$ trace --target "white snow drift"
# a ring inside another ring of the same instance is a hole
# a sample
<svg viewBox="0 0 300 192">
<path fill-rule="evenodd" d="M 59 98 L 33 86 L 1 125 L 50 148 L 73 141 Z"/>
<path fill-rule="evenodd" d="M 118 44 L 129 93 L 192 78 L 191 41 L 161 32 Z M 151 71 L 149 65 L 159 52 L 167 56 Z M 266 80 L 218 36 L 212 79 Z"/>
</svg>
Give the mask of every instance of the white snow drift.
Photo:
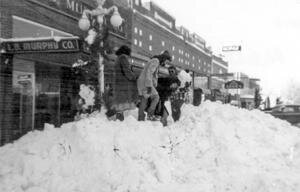
<svg viewBox="0 0 300 192">
<path fill-rule="evenodd" d="M 43 132 L 37 131 L 31 132 L 14 143 L 6 145 L 0 149 L 0 192 L 112 192 L 209 192 L 213 191 L 220 192 L 226 191 L 241 192 L 281 192 L 300 191 L 300 130 L 285 122 L 259 111 L 249 111 L 216 103 L 206 102 L 199 107 L 184 106 L 180 122 L 172 124 L 168 127 L 162 127 L 159 122 L 138 122 L 134 116 L 129 115 L 124 122 L 110 122 L 101 114 L 77 122 L 66 124 L 59 129 L 47 125 Z"/>
</svg>

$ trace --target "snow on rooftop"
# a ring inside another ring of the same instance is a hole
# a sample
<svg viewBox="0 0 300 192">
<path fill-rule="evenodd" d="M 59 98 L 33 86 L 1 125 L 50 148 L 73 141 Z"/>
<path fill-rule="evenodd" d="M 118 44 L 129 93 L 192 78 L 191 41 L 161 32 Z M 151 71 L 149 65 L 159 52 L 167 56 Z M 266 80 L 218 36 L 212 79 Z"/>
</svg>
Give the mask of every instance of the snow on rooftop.
<svg viewBox="0 0 300 192">
<path fill-rule="evenodd" d="M 217 103 L 205 102 L 199 107 L 184 104 L 181 120 L 166 127 L 162 127 L 160 122 L 137 122 L 137 111 L 129 112 L 123 122 L 108 121 L 103 114 L 96 114 L 88 118 L 75 122 L 64 124 L 60 129 L 47 125 L 44 131 L 37 131 L 31 132 L 12 144 L 8 144 L 0 148 L 0 192 L 76 192 L 101 192 L 142 192 L 197 192 L 201 191 L 234 192 L 264 192 L 268 191 L 277 192 L 300 192 L 300 130 L 286 122 L 257 110 L 251 111 Z"/>
<path fill-rule="evenodd" d="M 145 15 L 134 9 L 134 12 L 137 13 L 143 17 L 154 23 L 165 30 L 181 39 L 183 39 L 183 38 L 182 36 L 175 33 L 166 27 L 162 25 L 154 19 L 146 15 Z"/>
</svg>

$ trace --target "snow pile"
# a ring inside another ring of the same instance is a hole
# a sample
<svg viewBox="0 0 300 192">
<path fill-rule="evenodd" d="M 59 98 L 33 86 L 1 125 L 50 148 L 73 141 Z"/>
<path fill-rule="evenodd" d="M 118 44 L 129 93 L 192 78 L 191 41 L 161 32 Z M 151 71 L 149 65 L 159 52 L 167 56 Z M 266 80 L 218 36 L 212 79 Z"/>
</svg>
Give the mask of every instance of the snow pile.
<svg viewBox="0 0 300 192">
<path fill-rule="evenodd" d="M 105 192 L 183 192 L 187 191 L 192 192 L 228 191 L 239 192 L 281 192 L 300 191 L 300 130 L 285 122 L 259 111 L 249 111 L 217 103 L 205 102 L 199 108 L 188 105 L 183 106 L 183 114 L 180 122 L 172 124 L 168 127 L 162 127 L 159 122 L 137 122 L 135 117 L 130 115 L 122 122 L 110 122 L 101 114 L 76 122 L 63 125 L 61 130 L 47 125 L 44 131 L 31 132 L 13 144 L 8 144 L 0 149 L 0 192 L 7 192 Z"/>
<path fill-rule="evenodd" d="M 83 100 L 83 108 L 88 109 L 89 107 L 94 105 L 95 99 L 95 92 L 92 86 L 81 84 L 80 86 L 80 90 L 79 94 L 80 96 Z"/>
</svg>

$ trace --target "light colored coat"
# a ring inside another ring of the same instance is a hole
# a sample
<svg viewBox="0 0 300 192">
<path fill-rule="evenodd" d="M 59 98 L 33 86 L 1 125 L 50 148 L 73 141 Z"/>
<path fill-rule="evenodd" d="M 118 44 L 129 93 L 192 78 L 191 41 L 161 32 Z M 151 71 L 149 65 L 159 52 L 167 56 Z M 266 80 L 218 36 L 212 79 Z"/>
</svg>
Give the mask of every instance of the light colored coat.
<svg viewBox="0 0 300 192">
<path fill-rule="evenodd" d="M 138 91 L 139 95 L 143 96 L 146 98 L 147 98 L 154 95 L 158 95 L 158 93 L 156 89 L 158 77 L 158 73 L 159 61 L 157 58 L 154 58 L 150 60 L 144 68 L 139 77 L 137 81 L 137 83 Z M 147 92 L 147 87 L 151 87 L 151 92 L 149 95 Z"/>
</svg>

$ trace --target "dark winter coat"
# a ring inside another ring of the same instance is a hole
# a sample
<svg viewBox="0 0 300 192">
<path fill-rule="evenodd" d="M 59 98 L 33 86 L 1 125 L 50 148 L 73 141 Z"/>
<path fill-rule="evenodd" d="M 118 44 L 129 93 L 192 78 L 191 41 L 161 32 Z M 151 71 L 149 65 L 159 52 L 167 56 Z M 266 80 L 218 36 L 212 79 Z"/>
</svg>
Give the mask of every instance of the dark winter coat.
<svg viewBox="0 0 300 192">
<path fill-rule="evenodd" d="M 165 110 L 168 115 L 169 113 L 166 107 L 165 106 L 165 102 L 171 95 L 177 89 L 171 88 L 171 86 L 174 82 L 175 83 L 179 86 L 178 87 L 180 86 L 180 82 L 178 78 L 176 77 L 166 77 L 162 78 L 158 78 L 158 82 L 157 89 L 160 99 L 155 111 L 155 114 L 158 115 L 162 116 Z"/>
<path fill-rule="evenodd" d="M 117 57 L 115 64 L 115 83 L 113 99 L 113 105 L 112 107 L 116 109 L 118 111 L 122 111 L 126 110 L 131 109 L 136 106 L 135 105 L 135 101 L 136 101 L 138 97 L 138 93 L 136 85 L 136 81 L 137 77 L 133 71 L 132 71 L 128 60 L 128 56 L 124 54 Z"/>
<path fill-rule="evenodd" d="M 157 91 L 158 91 L 160 98 L 163 102 L 167 100 L 176 89 L 172 89 L 170 86 L 174 83 L 175 83 L 179 86 L 178 87 L 180 86 L 180 82 L 178 78 L 176 77 L 165 77 L 163 78 L 159 78 L 158 81 Z"/>
</svg>

